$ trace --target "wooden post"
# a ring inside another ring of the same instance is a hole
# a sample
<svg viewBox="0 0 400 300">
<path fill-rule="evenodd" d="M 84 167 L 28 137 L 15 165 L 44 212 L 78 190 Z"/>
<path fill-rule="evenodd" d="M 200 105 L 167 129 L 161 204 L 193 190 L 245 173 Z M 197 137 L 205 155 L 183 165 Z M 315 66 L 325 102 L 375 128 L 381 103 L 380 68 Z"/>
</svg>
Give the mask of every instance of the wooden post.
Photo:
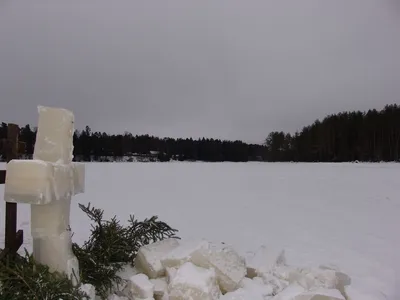
<svg viewBox="0 0 400 300">
<path fill-rule="evenodd" d="M 5 183 L 6 171 L 4 170 L 0 170 L 0 184 L 4 184 Z"/>
<path fill-rule="evenodd" d="M 15 246 L 17 219 L 17 208 L 16 203 L 10 203 L 6 202 L 6 213 L 5 236 L 5 248 L 10 249 L 10 254 L 14 251 L 16 244 Z M 18 141 L 19 127 L 14 124 L 8 124 L 7 136 L 7 140 L 6 155 L 7 163 L 13 159 L 17 159 L 18 147 Z"/>
<path fill-rule="evenodd" d="M 16 253 L 23 242 L 23 231 L 21 230 L 17 231 L 17 203 L 10 203 L 6 202 L 5 235 L 5 247 L 4 251 L 0 254 L 0 259 L 6 255 L 12 256 Z M 15 124 L 8 124 L 7 131 L 7 138 L 5 142 L 5 147 L 6 157 L 7 163 L 13 159 L 16 159 L 18 156 L 18 147 L 19 143 L 18 139 L 19 135 L 19 127 Z M 5 183 L 6 171 L 2 170 L 0 173 L 0 184 Z"/>
</svg>

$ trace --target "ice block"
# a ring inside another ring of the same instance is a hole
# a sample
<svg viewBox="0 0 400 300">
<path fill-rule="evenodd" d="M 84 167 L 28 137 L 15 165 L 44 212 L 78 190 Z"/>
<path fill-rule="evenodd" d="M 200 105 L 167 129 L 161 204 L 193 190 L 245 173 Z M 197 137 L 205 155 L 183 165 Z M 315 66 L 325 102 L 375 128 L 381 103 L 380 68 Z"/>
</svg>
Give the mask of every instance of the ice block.
<svg viewBox="0 0 400 300">
<path fill-rule="evenodd" d="M 169 300 L 185 300 L 189 299 L 194 300 L 215 300 L 220 298 L 221 293 L 216 281 L 216 275 L 214 269 L 207 269 L 196 266 L 190 262 L 185 262 L 178 270 L 168 287 Z"/>
<path fill-rule="evenodd" d="M 237 289 L 241 281 L 245 276 L 247 271 L 244 260 L 239 255 L 232 247 L 220 244 L 215 244 L 211 243 L 205 248 L 201 248 L 192 254 L 191 261 L 196 265 L 205 268 L 214 268 L 216 271 L 217 278 L 221 291 L 225 293 L 233 291 Z"/>
<path fill-rule="evenodd" d="M 73 146 L 74 120 L 74 116 L 72 112 L 66 109 L 38 106 L 39 115 L 38 128 L 35 147 L 33 155 L 33 159 L 37 159 L 52 162 L 57 162 L 65 164 L 69 164 L 72 160 Z"/>
<path fill-rule="evenodd" d="M 12 160 L 7 165 L 7 169 L 4 193 L 4 197 L 5 201 L 41 205 L 69 198 L 73 195 L 84 191 L 84 184 L 85 168 L 84 164 L 56 164 L 49 162 L 38 160 Z"/>
<path fill-rule="evenodd" d="M 139 250 L 135 260 L 135 267 L 142 272 L 152 279 L 159 277 L 165 276 L 165 269 L 161 263 L 161 259 L 171 251 L 180 245 L 179 244 L 178 240 L 173 238 L 169 238 L 164 240 L 147 245 L 141 247 Z"/>
</svg>

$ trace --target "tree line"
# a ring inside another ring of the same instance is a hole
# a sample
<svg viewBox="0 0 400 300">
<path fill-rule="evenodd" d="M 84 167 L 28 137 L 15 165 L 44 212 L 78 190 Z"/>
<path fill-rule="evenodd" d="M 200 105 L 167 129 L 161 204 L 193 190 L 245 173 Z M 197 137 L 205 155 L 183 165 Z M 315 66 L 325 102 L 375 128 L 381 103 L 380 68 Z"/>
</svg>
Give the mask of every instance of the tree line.
<svg viewBox="0 0 400 300">
<path fill-rule="evenodd" d="M 76 130 L 74 134 L 74 154 L 75 160 L 90 161 L 99 161 L 124 157 L 141 156 L 147 156 L 160 161 L 178 160 L 183 161 L 207 161 L 211 162 L 228 161 L 238 162 L 257 161 L 332 162 L 359 161 L 398 161 L 400 148 L 400 105 L 386 105 L 380 112 L 375 109 L 367 111 L 343 112 L 325 117 L 322 121 L 317 120 L 312 124 L 293 134 L 275 131 L 270 133 L 263 144 L 248 144 L 241 141 L 228 141 L 204 138 L 195 140 L 191 138 L 160 138 L 148 135 L 133 135 L 127 132 L 123 134 L 113 135 L 102 132 L 93 132 L 89 126 L 82 130 Z M 37 129 L 26 125 L 20 129 L 20 140 L 25 142 L 25 155 L 31 156 L 33 152 Z M 2 123 L 0 129 L 0 139 L 5 138 L 7 134 L 7 123 Z"/>
<path fill-rule="evenodd" d="M 211 162 L 230 161 L 235 162 L 258 161 L 265 160 L 265 145 L 247 144 L 241 141 L 224 141 L 217 139 L 208 139 L 204 138 L 196 140 L 189 138 L 184 139 L 180 138 L 176 139 L 172 138 L 160 138 L 148 135 L 138 135 L 134 136 L 130 133 L 126 132 L 123 134 L 111 135 L 104 132 L 93 132 L 88 125 L 84 130 L 76 130 L 74 133 L 74 160 L 85 161 L 103 161 L 116 160 L 125 157 L 148 157 L 150 161 L 168 161 L 172 159 L 182 161 L 207 161 Z M 36 136 L 37 128 L 33 128 L 29 125 L 26 125 L 20 129 L 20 133 L 19 140 L 25 142 L 25 155 L 31 157 L 33 153 Z M 7 123 L 2 123 L 0 129 L 0 139 L 7 137 Z"/>
<path fill-rule="evenodd" d="M 391 105 L 386 105 L 383 110 L 378 111 L 375 109 L 364 112 L 359 111 L 351 112 L 344 112 L 327 116 L 322 121 L 316 120 L 312 125 L 304 127 L 301 131 L 294 134 L 279 132 L 271 132 L 265 141 L 268 154 L 268 160 L 275 161 L 331 162 L 360 161 L 369 161 L 373 162 L 384 161 L 399 161 L 400 133 L 400 106 L 396 104 Z"/>
</svg>

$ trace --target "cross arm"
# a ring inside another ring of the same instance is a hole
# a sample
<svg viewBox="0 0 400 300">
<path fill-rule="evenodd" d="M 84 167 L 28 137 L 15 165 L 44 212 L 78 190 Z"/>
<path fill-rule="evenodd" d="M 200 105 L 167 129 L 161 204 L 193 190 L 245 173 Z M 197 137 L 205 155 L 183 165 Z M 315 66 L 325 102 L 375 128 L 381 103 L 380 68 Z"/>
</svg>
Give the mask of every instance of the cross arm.
<svg viewBox="0 0 400 300">
<path fill-rule="evenodd" d="M 41 205 L 69 198 L 73 195 L 84 192 L 85 165 L 81 163 L 62 164 L 47 162 L 40 160 L 11 160 L 7 165 L 7 169 L 5 181 L 4 197 L 5 201 L 15 203 L 24 203 Z"/>
</svg>

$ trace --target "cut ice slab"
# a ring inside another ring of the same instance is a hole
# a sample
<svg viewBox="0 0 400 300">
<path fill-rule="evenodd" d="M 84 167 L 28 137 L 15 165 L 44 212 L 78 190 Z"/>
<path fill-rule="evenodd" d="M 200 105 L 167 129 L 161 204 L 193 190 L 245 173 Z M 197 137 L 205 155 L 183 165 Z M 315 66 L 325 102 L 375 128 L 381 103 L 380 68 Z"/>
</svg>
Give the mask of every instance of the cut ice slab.
<svg viewBox="0 0 400 300">
<path fill-rule="evenodd" d="M 336 287 L 344 296 L 345 292 L 345 287 L 351 285 L 352 280 L 351 279 L 347 274 L 339 270 L 340 269 L 336 266 L 326 265 L 321 265 L 319 269 L 326 270 L 331 273 L 335 273 L 334 274 L 336 278 Z"/>
<path fill-rule="evenodd" d="M 301 286 L 297 284 L 292 284 L 287 287 L 282 291 L 272 298 L 272 300 L 294 300 L 296 296 L 301 294 L 301 293 L 305 292 L 305 289 Z"/>
<path fill-rule="evenodd" d="M 296 284 L 302 287 L 306 290 L 327 289 L 336 289 L 340 291 L 343 296 L 345 286 L 349 285 L 351 281 L 349 277 L 344 273 L 337 270 L 329 269 L 328 267 L 318 268 L 299 268 L 282 265 L 273 268 L 271 272 L 260 274 L 265 283 L 273 284 L 275 293 L 279 293 L 288 284 Z"/>
<path fill-rule="evenodd" d="M 283 265 L 279 265 L 274 267 L 270 273 L 271 274 L 277 278 L 281 280 L 288 281 L 286 282 L 292 283 L 296 282 L 302 275 L 302 270 L 304 269 L 291 266 Z"/>
<path fill-rule="evenodd" d="M 350 285 L 351 281 L 350 277 L 344 273 L 337 270 L 325 268 L 304 268 L 306 269 L 301 269 L 297 276 L 296 282 L 303 286 L 304 288 L 309 289 L 325 288 L 326 289 L 338 289 L 344 295 L 345 287 L 346 286 Z"/>
<path fill-rule="evenodd" d="M 57 164 L 38 160 L 12 160 L 7 164 L 7 168 L 4 192 L 4 201 L 11 202 L 24 203 L 41 205 L 60 200 L 67 199 L 73 195 L 84 191 L 85 165 L 78 163 L 73 163 L 66 165 Z"/>
<path fill-rule="evenodd" d="M 368 290 L 370 291 L 363 290 L 359 290 L 355 287 L 351 286 L 346 286 L 345 289 L 346 299 L 351 300 L 387 300 L 388 298 L 381 292 L 374 290 Z"/>
<path fill-rule="evenodd" d="M 264 283 L 265 284 L 273 288 L 273 293 L 276 294 L 280 293 L 280 292 L 288 287 L 289 283 L 289 282 L 283 279 L 277 277 L 270 273 L 262 273 L 260 277 L 256 277 L 252 279 L 255 280 L 262 280 Z"/>
<path fill-rule="evenodd" d="M 279 294 L 283 290 L 288 287 L 288 285 L 296 283 L 298 284 L 298 281 L 301 277 L 301 269 L 295 267 L 284 265 L 277 265 L 269 272 L 265 272 L 261 274 L 257 277 L 253 278 L 253 280 L 261 280 L 267 285 L 273 288 L 273 294 Z"/>
<path fill-rule="evenodd" d="M 220 298 L 220 300 L 263 300 L 267 299 L 265 298 L 259 293 L 244 288 L 240 288 L 232 292 L 227 293 Z"/>
<path fill-rule="evenodd" d="M 138 275 L 131 276 L 124 290 L 124 294 L 129 297 L 127 298 L 134 299 L 143 299 L 152 298 L 154 293 L 154 285 L 149 279 L 147 275 L 143 274 L 136 274 Z"/>
<path fill-rule="evenodd" d="M 170 283 L 175 275 L 176 275 L 177 272 L 177 268 L 171 268 L 167 267 L 165 271 L 166 277 L 167 282 Z"/>
<path fill-rule="evenodd" d="M 152 284 L 153 282 L 154 288 L 154 295 L 155 299 L 162 299 L 162 298 L 166 292 L 167 294 L 168 283 L 166 277 L 161 277 L 163 278 L 151 279 L 150 280 Z"/>
<path fill-rule="evenodd" d="M 309 291 L 301 293 L 301 294 L 294 297 L 293 300 L 345 300 L 345 299 L 342 295 L 339 290 L 333 289 L 319 289 L 317 290 Z"/>
<path fill-rule="evenodd" d="M 274 291 L 273 287 L 270 285 L 265 285 L 261 278 L 249 279 L 251 278 L 244 277 L 240 284 L 240 287 L 247 291 L 251 292 L 252 295 L 259 295 L 263 297 L 261 298 L 266 298 L 273 295 Z"/>
<path fill-rule="evenodd" d="M 346 300 L 341 294 L 339 290 L 333 289 L 319 289 L 308 291 L 301 286 L 297 284 L 293 284 L 286 287 L 283 291 L 271 299 L 274 300 Z"/>
<path fill-rule="evenodd" d="M 178 268 L 186 262 L 190 262 L 194 253 L 201 249 L 206 249 L 210 243 L 208 241 L 201 239 L 199 240 L 181 240 L 178 247 L 177 247 L 164 256 L 161 260 L 162 265 L 166 268 Z"/>
<path fill-rule="evenodd" d="M 239 286 L 239 284 L 246 274 L 246 268 L 244 259 L 231 247 L 226 245 L 209 243 L 207 247 L 201 248 L 193 253 L 191 260 L 195 265 L 205 268 L 214 268 L 216 272 L 218 283 L 222 292 L 230 292 L 236 290 Z"/>
<path fill-rule="evenodd" d="M 285 251 L 282 249 L 277 249 L 263 245 L 252 255 L 248 255 L 246 258 L 247 273 L 247 277 L 253 278 L 263 273 L 270 272 L 273 268 L 277 266 L 286 264 Z"/>
<path fill-rule="evenodd" d="M 169 300 L 185 300 L 189 299 L 194 300 L 215 300 L 220 298 L 221 293 L 216 281 L 216 275 L 214 269 L 207 269 L 196 266 L 190 262 L 185 263 L 179 268 L 169 284 L 168 289 Z"/>
<path fill-rule="evenodd" d="M 167 254 L 174 249 L 179 246 L 178 240 L 174 238 L 170 238 L 164 240 L 147 245 L 141 247 L 139 250 L 135 260 L 135 267 L 140 271 L 147 275 L 150 278 L 154 279 L 165 275 L 165 269 L 161 263 L 161 259 Z"/>
</svg>

